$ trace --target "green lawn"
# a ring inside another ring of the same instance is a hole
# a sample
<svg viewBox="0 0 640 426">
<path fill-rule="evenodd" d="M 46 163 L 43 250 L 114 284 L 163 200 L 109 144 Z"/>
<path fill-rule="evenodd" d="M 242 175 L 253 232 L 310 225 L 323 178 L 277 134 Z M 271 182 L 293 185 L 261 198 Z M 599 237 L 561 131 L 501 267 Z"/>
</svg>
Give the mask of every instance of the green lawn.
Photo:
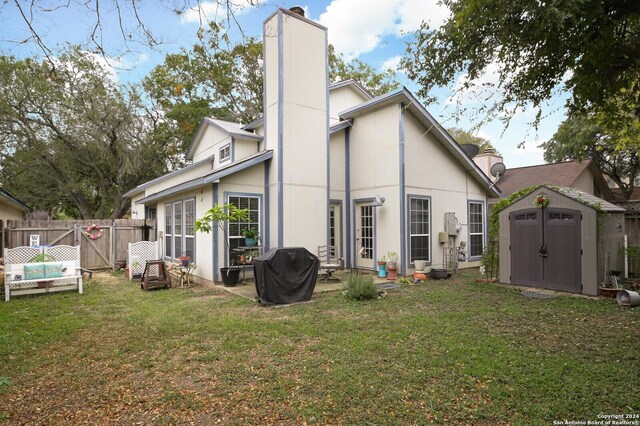
<svg viewBox="0 0 640 426">
<path fill-rule="evenodd" d="M 313 303 L 269 310 L 218 289 L 192 288 L 146 292 L 120 278 L 101 273 L 85 286 L 85 294 L 70 293 L 16 298 L 0 305 L 0 424 L 188 424 L 427 424 L 552 424 L 553 420 L 598 420 L 598 414 L 640 414 L 640 308 L 624 309 L 610 302 L 568 297 L 545 300 L 525 298 L 516 290 L 475 283 L 472 275 L 389 291 L 388 297 L 368 302 L 349 301 L 339 291 L 314 296 Z"/>
</svg>

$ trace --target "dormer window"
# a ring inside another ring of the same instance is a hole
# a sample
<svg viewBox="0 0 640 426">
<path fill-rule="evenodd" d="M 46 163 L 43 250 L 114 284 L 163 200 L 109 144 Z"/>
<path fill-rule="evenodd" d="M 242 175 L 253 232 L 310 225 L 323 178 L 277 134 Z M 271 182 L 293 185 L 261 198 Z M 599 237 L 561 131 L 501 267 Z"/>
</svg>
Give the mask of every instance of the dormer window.
<svg viewBox="0 0 640 426">
<path fill-rule="evenodd" d="M 219 149 L 219 162 L 221 163 L 227 161 L 231 159 L 231 146 L 232 145 L 228 144 Z"/>
</svg>

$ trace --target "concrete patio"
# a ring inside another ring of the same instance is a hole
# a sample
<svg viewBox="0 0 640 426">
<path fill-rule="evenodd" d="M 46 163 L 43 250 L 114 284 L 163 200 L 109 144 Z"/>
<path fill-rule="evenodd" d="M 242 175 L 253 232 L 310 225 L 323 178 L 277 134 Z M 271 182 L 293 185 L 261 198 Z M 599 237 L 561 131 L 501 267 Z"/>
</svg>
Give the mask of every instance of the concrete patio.
<svg viewBox="0 0 640 426">
<path fill-rule="evenodd" d="M 350 272 L 346 270 L 344 271 L 338 271 L 334 273 L 334 276 L 340 279 L 340 281 L 335 280 L 331 280 L 324 282 L 322 281 L 323 277 L 319 275 L 316 285 L 314 289 L 314 294 L 332 291 L 336 291 L 341 290 Z M 255 286 L 255 283 L 252 278 L 247 278 L 245 283 L 240 283 L 234 287 L 226 287 L 217 283 L 214 287 L 223 289 L 233 294 L 253 300 L 257 300 L 257 294 Z"/>
<path fill-rule="evenodd" d="M 340 270 L 334 272 L 334 276 L 340 279 L 340 281 L 333 280 L 323 281 L 323 276 L 319 275 L 316 285 L 314 289 L 314 294 L 333 291 L 338 291 L 342 289 L 351 271 L 349 270 Z M 234 287 L 225 287 L 219 283 L 214 286 L 236 295 L 253 300 L 257 300 L 257 294 L 254 282 L 252 278 L 247 278 L 245 284 L 241 283 Z M 373 277 L 376 284 L 386 283 L 390 281 L 386 278 L 380 278 L 375 274 L 368 272 L 364 272 L 360 271 L 359 273 L 365 275 L 370 275 Z"/>
</svg>

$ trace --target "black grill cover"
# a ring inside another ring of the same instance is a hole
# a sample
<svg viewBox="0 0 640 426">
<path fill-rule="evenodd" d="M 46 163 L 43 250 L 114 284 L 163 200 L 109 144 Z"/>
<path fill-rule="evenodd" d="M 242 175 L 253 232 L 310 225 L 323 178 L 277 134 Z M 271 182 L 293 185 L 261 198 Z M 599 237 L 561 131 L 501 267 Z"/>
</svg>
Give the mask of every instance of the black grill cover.
<svg viewBox="0 0 640 426">
<path fill-rule="evenodd" d="M 274 248 L 259 257 L 253 259 L 256 290 L 261 304 L 285 304 L 310 300 L 315 286 L 318 273 L 319 261 L 317 257 L 304 248 Z"/>
</svg>

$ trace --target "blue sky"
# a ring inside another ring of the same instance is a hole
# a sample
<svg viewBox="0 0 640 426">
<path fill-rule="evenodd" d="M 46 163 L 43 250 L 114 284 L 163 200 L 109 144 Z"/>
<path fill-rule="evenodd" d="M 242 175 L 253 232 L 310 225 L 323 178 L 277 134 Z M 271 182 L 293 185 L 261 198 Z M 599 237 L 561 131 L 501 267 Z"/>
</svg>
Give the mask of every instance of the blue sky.
<svg viewBox="0 0 640 426">
<path fill-rule="evenodd" d="M 436 0 L 320 0 L 292 1 L 261 0 L 259 5 L 238 10 L 235 17 L 246 36 L 261 37 L 262 21 L 278 7 L 303 6 L 308 17 L 328 27 L 330 43 L 348 59 L 357 58 L 380 70 L 388 67 L 395 69 L 413 32 L 424 18 L 433 26 L 439 26 L 448 16 L 448 10 L 438 5 Z M 139 15 L 150 32 L 163 42 L 155 50 L 134 40 L 124 45 L 116 15 L 108 3 L 101 12 L 102 30 L 97 32 L 112 59 L 110 63 L 115 66 L 114 77 L 125 83 L 138 80 L 163 61 L 165 54 L 178 51 L 182 47 L 189 48 L 196 42 L 200 19 L 214 19 L 225 16 L 225 10 L 208 1 L 201 1 L 204 13 L 191 10 L 179 17 L 169 9 L 172 2 L 146 1 L 140 6 Z M 543 163 L 542 152 L 538 145 L 551 137 L 564 117 L 564 103 L 566 98 L 559 97 L 552 100 L 545 109 L 542 124 L 536 133 L 530 124 L 537 112 L 531 107 L 517 113 L 506 130 L 501 120 L 484 123 L 475 134 L 489 139 L 503 156 L 507 167 L 518 167 Z M 95 15 L 79 6 L 36 14 L 35 26 L 49 47 L 60 48 L 68 44 L 84 44 L 91 49 L 88 36 L 93 29 Z M 452 97 L 452 91 L 465 77 L 461 74 L 449 87 L 433 90 L 438 100 L 426 107 L 445 127 L 457 126 L 469 131 L 483 116 L 473 112 L 482 106 L 487 94 L 469 90 Z M 4 4 L 0 6 L 0 48 L 3 52 L 21 57 L 41 53 L 33 43 L 16 44 L 29 36 L 15 6 Z M 398 80 L 414 93 L 418 88 L 402 74 L 398 72 Z M 497 64 L 491 66 L 483 78 L 483 82 L 495 81 Z M 124 5 L 123 15 L 132 16 L 133 12 Z M 239 31 L 235 27 L 231 33 L 232 37 L 240 37 Z M 65 4 L 62 0 L 51 0 L 48 4 Z M 524 148 L 517 148 L 524 141 Z M 245 0 L 237 0 L 238 5 Z"/>
</svg>

